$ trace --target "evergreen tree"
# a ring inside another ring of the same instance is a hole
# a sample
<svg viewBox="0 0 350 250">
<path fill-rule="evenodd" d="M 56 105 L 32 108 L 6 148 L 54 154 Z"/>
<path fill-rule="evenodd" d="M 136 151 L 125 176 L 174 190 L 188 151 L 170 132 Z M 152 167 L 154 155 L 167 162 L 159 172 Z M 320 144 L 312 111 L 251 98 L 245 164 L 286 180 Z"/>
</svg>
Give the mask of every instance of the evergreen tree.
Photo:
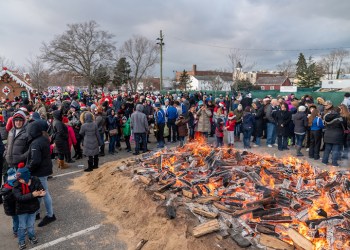
<svg viewBox="0 0 350 250">
<path fill-rule="evenodd" d="M 127 84 L 130 79 L 130 76 L 131 70 L 129 62 L 127 62 L 125 57 L 123 57 L 119 59 L 117 64 L 114 70 L 114 77 L 112 81 L 113 84 L 117 87 L 119 87 L 123 85 L 123 84 Z"/>
<path fill-rule="evenodd" d="M 101 65 L 100 64 L 98 68 L 94 70 L 93 75 L 92 84 L 95 86 L 100 86 L 103 88 L 108 82 L 110 78 L 107 67 Z"/>
<path fill-rule="evenodd" d="M 308 64 L 306 61 L 304 56 L 301 52 L 298 57 L 297 68 L 296 77 L 298 80 L 298 84 L 297 82 L 298 87 L 302 87 L 309 88 L 313 87 L 319 82 L 322 75 L 317 64 L 312 60 L 312 57 L 309 57 Z"/>
<path fill-rule="evenodd" d="M 191 88 L 191 83 L 190 85 L 191 81 L 190 76 L 189 76 L 187 71 L 185 70 L 184 69 L 179 78 L 179 87 L 180 89 L 184 89 L 186 91 Z"/>
</svg>

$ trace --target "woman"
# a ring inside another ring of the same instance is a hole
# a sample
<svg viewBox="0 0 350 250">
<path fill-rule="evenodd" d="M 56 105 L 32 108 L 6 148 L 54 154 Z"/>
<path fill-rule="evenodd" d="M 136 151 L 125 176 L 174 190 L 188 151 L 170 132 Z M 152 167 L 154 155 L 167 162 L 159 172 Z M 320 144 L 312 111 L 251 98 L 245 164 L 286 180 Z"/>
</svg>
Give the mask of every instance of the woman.
<svg viewBox="0 0 350 250">
<path fill-rule="evenodd" d="M 104 142 L 105 127 L 106 119 L 105 115 L 103 115 L 103 110 L 102 106 L 100 106 L 96 108 L 94 114 L 95 112 L 96 122 L 101 139 Z M 105 148 L 104 143 L 100 148 L 100 156 L 105 156 Z"/>
<path fill-rule="evenodd" d="M 320 113 L 318 109 L 313 109 L 309 118 L 312 122 L 311 121 L 310 132 L 310 143 L 309 154 L 309 158 L 314 158 L 312 159 L 319 160 L 320 158 L 320 150 L 322 138 L 322 131 L 324 127 L 323 121 L 321 117 Z"/>
<path fill-rule="evenodd" d="M 342 154 L 342 158 L 345 159 L 349 159 L 349 155 L 350 139 L 350 113 L 347 106 L 345 104 L 341 104 L 339 108 L 340 108 L 340 114 L 343 119 L 344 133 L 344 146 Z"/>
<path fill-rule="evenodd" d="M 83 112 L 82 115 L 82 125 L 79 134 L 82 136 L 83 140 L 83 154 L 87 156 L 88 156 L 88 166 L 89 167 L 84 170 L 86 172 L 90 172 L 98 168 L 99 156 L 99 147 L 103 145 L 103 141 L 101 139 L 98 129 L 97 125 L 93 120 L 94 118 L 92 113 L 90 112 Z"/>
<path fill-rule="evenodd" d="M 252 148 L 250 146 L 250 141 L 252 133 L 254 129 L 254 118 L 251 112 L 251 108 L 249 106 L 245 108 L 242 120 L 243 139 L 244 147 L 246 149 Z"/>
<path fill-rule="evenodd" d="M 191 107 L 189 113 L 189 120 L 188 124 L 189 130 L 189 141 L 190 141 L 194 140 L 194 136 L 195 132 L 194 134 L 196 123 L 197 125 L 196 113 L 195 109 L 196 109 L 194 105 L 192 106 Z"/>
<path fill-rule="evenodd" d="M 303 154 L 301 152 L 302 146 L 306 133 L 306 131 L 308 124 L 307 116 L 305 112 L 306 111 L 306 107 L 304 106 L 299 106 L 298 109 L 297 113 L 295 114 L 293 118 L 294 126 L 294 131 L 296 138 L 296 146 L 297 144 L 296 152 L 296 156 L 303 156 Z"/>
<path fill-rule="evenodd" d="M 62 121 L 63 118 L 61 110 L 55 110 L 53 113 L 54 120 L 53 123 L 53 139 L 55 146 L 55 153 L 57 153 L 58 157 L 58 168 L 64 169 L 69 167 L 70 166 L 64 162 L 65 155 L 69 153 L 68 136 L 68 130 L 67 128 Z"/>
<path fill-rule="evenodd" d="M 240 142 L 240 138 L 241 128 L 243 113 L 243 108 L 241 104 L 240 104 L 236 107 L 238 108 L 234 110 L 234 114 L 236 117 L 235 135 L 235 140 L 236 142 Z"/>
<path fill-rule="evenodd" d="M 278 139 L 278 150 L 281 151 L 285 150 L 289 150 L 288 146 L 287 148 L 288 142 L 289 128 L 289 124 L 291 120 L 291 114 L 288 109 L 288 104 L 283 102 L 280 106 L 280 110 L 277 111 L 275 115 L 276 125 L 276 131 Z"/>
<path fill-rule="evenodd" d="M 116 118 L 115 112 L 113 109 L 109 109 L 107 113 L 107 126 L 109 133 L 109 154 L 115 154 L 115 148 L 118 131 L 117 116 Z"/>
<path fill-rule="evenodd" d="M 211 129 L 210 118 L 212 115 L 211 111 L 207 109 L 206 105 L 204 105 L 202 101 L 199 101 L 198 104 L 199 109 L 198 110 L 196 113 L 196 114 L 198 121 L 196 128 L 196 132 L 200 133 L 202 135 L 206 138 L 208 138 L 208 135 Z"/>
<path fill-rule="evenodd" d="M 261 138 L 263 135 L 263 128 L 264 120 L 263 122 L 264 112 L 264 108 L 262 104 L 257 100 L 258 101 L 253 102 L 252 106 L 254 110 L 253 113 L 253 115 L 255 119 L 255 125 L 254 129 L 255 135 L 255 143 L 253 146 L 253 147 L 257 147 L 261 146 Z"/>
</svg>

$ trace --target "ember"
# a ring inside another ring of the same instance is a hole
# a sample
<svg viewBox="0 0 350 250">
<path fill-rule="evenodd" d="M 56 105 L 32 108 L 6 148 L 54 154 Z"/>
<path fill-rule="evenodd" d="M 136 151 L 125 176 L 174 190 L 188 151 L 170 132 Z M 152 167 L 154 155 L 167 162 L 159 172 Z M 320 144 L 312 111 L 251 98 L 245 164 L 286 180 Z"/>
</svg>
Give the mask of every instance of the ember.
<svg viewBox="0 0 350 250">
<path fill-rule="evenodd" d="M 280 159 L 266 155 L 262 156 L 246 151 L 242 152 L 229 148 L 222 148 L 214 149 L 204 143 L 192 142 L 182 148 L 168 149 L 145 155 L 141 160 L 141 164 L 144 170 L 137 173 L 146 176 L 161 185 L 155 189 L 157 193 L 167 191 L 178 194 L 187 204 L 190 210 L 205 224 L 196 228 L 196 237 L 201 235 L 219 230 L 228 230 L 228 223 L 232 228 L 231 238 L 237 242 L 245 242 L 241 245 L 248 245 L 246 240 L 254 244 L 270 241 L 272 237 L 302 249 L 350 249 L 350 191 L 350 173 L 346 171 L 331 172 L 321 171 L 307 163 L 291 157 Z M 219 225 L 214 219 L 218 219 Z M 259 241 L 262 236 L 266 237 Z"/>
</svg>

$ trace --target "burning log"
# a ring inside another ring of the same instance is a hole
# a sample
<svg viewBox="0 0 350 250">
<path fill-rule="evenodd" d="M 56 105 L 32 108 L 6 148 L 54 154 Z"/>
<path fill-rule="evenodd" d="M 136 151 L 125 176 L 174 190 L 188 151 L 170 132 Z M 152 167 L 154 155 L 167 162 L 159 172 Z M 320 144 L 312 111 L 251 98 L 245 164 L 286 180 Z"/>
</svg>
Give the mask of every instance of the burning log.
<svg viewBox="0 0 350 250">
<path fill-rule="evenodd" d="M 273 209 L 264 210 L 266 209 L 255 210 L 252 212 L 253 218 L 259 218 L 264 216 L 281 215 L 283 213 L 282 208 L 271 208 Z"/>
<path fill-rule="evenodd" d="M 220 197 L 216 196 L 209 196 L 207 197 L 201 197 L 196 200 L 196 202 L 201 203 L 199 204 L 203 204 L 212 203 L 214 201 L 219 201 L 220 199 Z"/>
<path fill-rule="evenodd" d="M 340 209 L 339 208 L 339 205 L 337 204 L 336 197 L 335 189 L 336 188 L 332 187 L 327 194 L 327 196 L 329 199 L 331 203 L 331 207 L 336 210 Z"/>
<path fill-rule="evenodd" d="M 337 223 L 338 223 L 340 219 L 341 221 L 345 218 L 344 217 L 340 215 L 341 216 L 335 216 L 326 218 L 318 219 L 307 220 L 305 221 L 308 227 L 311 228 L 320 227 L 323 225 L 320 223 L 327 224 L 333 224 L 332 222 Z"/>
<path fill-rule="evenodd" d="M 175 180 L 159 188 L 157 191 L 161 193 L 164 192 L 173 186 L 176 182 Z"/>
<path fill-rule="evenodd" d="M 232 216 L 235 217 L 239 217 L 245 214 L 247 214 L 253 212 L 253 211 L 262 209 L 262 207 L 260 206 L 256 206 L 258 207 L 253 207 L 248 209 L 236 211 L 232 213 Z"/>
<path fill-rule="evenodd" d="M 294 246 L 290 245 L 287 243 L 275 237 L 265 234 L 261 234 L 260 238 L 259 243 L 267 247 L 280 250 L 294 250 Z"/>
<path fill-rule="evenodd" d="M 255 228 L 255 231 L 268 235 L 271 235 L 275 237 L 279 237 L 279 233 L 278 235 L 274 230 L 272 230 L 269 228 L 265 226 L 263 225 L 265 224 L 257 224 Z"/>
<path fill-rule="evenodd" d="M 308 250 L 313 250 L 314 248 L 313 244 L 307 239 L 302 235 L 300 234 L 295 230 L 291 228 L 290 227 L 287 231 L 288 235 L 291 239 L 292 240 L 294 245 L 297 249 Z"/>
<path fill-rule="evenodd" d="M 218 213 L 206 211 L 199 208 L 193 208 L 193 212 L 197 214 L 201 215 L 207 218 L 214 219 L 217 217 L 218 217 Z"/>
<path fill-rule="evenodd" d="M 264 205 L 276 203 L 273 197 L 269 197 L 264 199 L 263 199 L 252 202 L 247 203 L 246 206 L 248 207 L 252 207 L 260 205 Z"/>
<path fill-rule="evenodd" d="M 328 191 L 333 188 L 341 184 L 342 175 L 343 174 L 339 173 L 335 176 L 334 180 L 328 183 L 324 186 L 324 190 L 327 191 Z"/>
<path fill-rule="evenodd" d="M 277 215 L 279 216 L 262 216 L 261 218 L 261 222 L 278 223 L 291 223 L 292 221 L 292 217 L 290 216 L 281 216 Z"/>
<path fill-rule="evenodd" d="M 217 220 L 212 220 L 205 223 L 203 223 L 193 228 L 193 236 L 196 237 L 200 237 L 207 234 L 217 231 L 220 229 L 219 221 Z"/>
<path fill-rule="evenodd" d="M 228 213 L 232 213 L 235 211 L 230 209 L 231 208 L 228 208 L 220 203 L 218 202 L 213 202 L 213 205 L 220 210 L 224 211 Z"/>
</svg>

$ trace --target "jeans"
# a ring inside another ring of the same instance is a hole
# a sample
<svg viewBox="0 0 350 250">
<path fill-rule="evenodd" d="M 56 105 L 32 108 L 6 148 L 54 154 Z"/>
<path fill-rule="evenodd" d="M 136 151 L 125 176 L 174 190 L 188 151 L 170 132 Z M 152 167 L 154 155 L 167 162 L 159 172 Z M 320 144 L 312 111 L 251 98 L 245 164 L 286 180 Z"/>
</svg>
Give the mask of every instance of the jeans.
<svg viewBox="0 0 350 250">
<path fill-rule="evenodd" d="M 322 160 L 322 163 L 327 164 L 328 162 L 329 156 L 332 151 L 332 165 L 335 166 L 339 166 L 337 162 L 340 157 L 340 154 L 341 144 L 335 144 L 325 143 L 325 148 Z"/>
<path fill-rule="evenodd" d="M 194 138 L 195 133 L 194 128 L 195 127 L 190 127 L 189 130 L 189 140 L 193 140 Z"/>
<path fill-rule="evenodd" d="M 158 126 L 158 130 L 156 134 L 156 136 L 158 147 L 164 147 L 165 142 L 164 139 L 164 133 L 165 123 L 162 123 L 157 125 Z"/>
<path fill-rule="evenodd" d="M 286 136 L 279 135 L 278 138 L 278 150 L 280 150 L 287 149 L 288 141 L 288 137 Z"/>
<path fill-rule="evenodd" d="M 176 119 L 168 119 L 168 121 L 167 125 L 169 129 L 169 141 L 176 141 L 177 139 L 177 127 L 175 123 Z"/>
<path fill-rule="evenodd" d="M 186 138 L 185 136 L 179 136 L 180 142 L 180 147 L 184 146 Z"/>
<path fill-rule="evenodd" d="M 14 215 L 16 216 L 12 216 L 13 229 L 13 233 L 16 235 L 18 234 L 19 222 L 19 220 L 18 215 Z"/>
<path fill-rule="evenodd" d="M 109 153 L 114 153 L 115 151 L 116 137 L 117 137 L 115 134 L 114 136 L 110 136 L 109 147 Z"/>
<path fill-rule="evenodd" d="M 243 132 L 243 140 L 244 146 L 245 148 L 249 148 L 250 146 L 250 141 L 253 130 L 252 128 L 250 129 L 244 129 Z"/>
<path fill-rule="evenodd" d="M 46 214 L 48 217 L 52 217 L 53 215 L 52 199 L 49 192 L 48 183 L 48 176 L 43 176 L 45 177 L 38 177 L 41 183 L 44 188 L 45 192 L 46 190 L 46 195 L 42 198 L 39 198 L 40 203 L 43 198 L 44 200 L 44 202 L 46 210 Z"/>
<path fill-rule="evenodd" d="M 316 159 L 316 160 L 320 158 L 320 150 L 322 138 L 322 130 L 316 130 L 314 131 L 310 131 L 310 142 L 309 153 L 309 157 L 312 158 Z"/>
<path fill-rule="evenodd" d="M 223 146 L 223 137 L 218 137 L 217 135 L 216 140 L 216 146 L 219 147 Z"/>
<path fill-rule="evenodd" d="M 267 125 L 267 145 L 271 145 L 275 144 L 276 140 L 276 125 L 274 123 L 268 122 Z"/>
<path fill-rule="evenodd" d="M 18 240 L 19 244 L 24 244 L 25 242 L 25 233 L 27 230 L 27 232 L 29 239 L 31 239 L 35 237 L 34 225 L 35 221 L 36 214 L 34 213 L 30 214 L 26 213 L 27 214 L 22 214 L 18 215 L 19 224 L 18 233 Z"/>
<path fill-rule="evenodd" d="M 135 153 L 139 153 L 140 149 L 140 142 L 142 138 L 143 146 L 143 152 L 147 152 L 147 148 L 146 133 L 134 133 L 134 138 L 136 146 L 135 147 Z"/>
<path fill-rule="evenodd" d="M 256 137 L 256 139 L 255 144 L 259 146 L 261 146 L 261 137 Z"/>
<path fill-rule="evenodd" d="M 303 142 L 305 137 L 305 134 L 299 135 L 301 134 L 295 134 L 296 140 L 296 145 L 300 147 L 302 147 Z"/>
<path fill-rule="evenodd" d="M 241 129 L 241 123 L 236 123 L 235 127 L 234 134 L 236 137 L 240 137 Z"/>
<path fill-rule="evenodd" d="M 131 150 L 130 137 L 130 135 L 126 136 L 125 134 L 124 137 L 127 149 L 130 150 Z"/>
</svg>

